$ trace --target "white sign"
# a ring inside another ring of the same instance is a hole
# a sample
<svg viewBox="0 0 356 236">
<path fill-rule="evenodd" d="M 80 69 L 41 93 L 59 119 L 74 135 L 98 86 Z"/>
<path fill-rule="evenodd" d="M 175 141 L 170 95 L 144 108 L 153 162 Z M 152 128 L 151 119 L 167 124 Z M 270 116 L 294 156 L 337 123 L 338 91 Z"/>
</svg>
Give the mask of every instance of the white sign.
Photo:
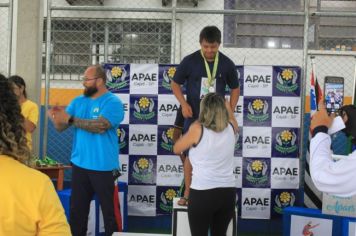
<svg viewBox="0 0 356 236">
<path fill-rule="evenodd" d="M 163 125 L 173 125 L 175 121 L 178 108 L 179 108 L 179 104 L 178 100 L 173 96 L 175 95 L 158 95 L 158 124 Z"/>
<path fill-rule="evenodd" d="M 271 200 L 270 198 L 271 194 L 271 190 L 269 189 L 255 188 L 244 188 L 242 189 L 241 212 L 241 218 L 256 219 L 269 219 L 270 217 L 270 212 Z"/>
<path fill-rule="evenodd" d="M 116 94 L 118 93 L 114 94 L 122 101 L 124 109 L 124 118 L 122 122 L 120 123 L 123 124 L 129 124 L 130 111 L 129 107 L 130 109 L 129 103 L 130 105 L 130 95 L 128 94 Z"/>
<path fill-rule="evenodd" d="M 272 141 L 271 136 L 271 127 L 249 127 L 245 126 L 243 129 L 243 135 L 242 139 L 243 147 L 243 157 L 271 157 L 271 145 Z"/>
<path fill-rule="evenodd" d="M 235 157 L 234 160 L 234 168 L 233 172 L 234 172 L 236 186 L 237 188 L 241 188 L 242 186 L 242 168 L 243 170 L 242 162 L 242 158 L 240 157 Z"/>
<path fill-rule="evenodd" d="M 158 65 L 156 64 L 131 64 L 130 67 L 130 94 L 158 94 Z"/>
<path fill-rule="evenodd" d="M 317 235 L 324 236 L 332 236 L 332 220 L 319 218 L 302 216 L 296 215 L 292 215 L 291 218 L 291 224 L 290 233 L 289 235 L 293 236 L 298 235 L 305 236 L 303 235 L 312 236 L 310 235 L 319 236 Z"/>
<path fill-rule="evenodd" d="M 135 154 L 140 155 L 140 154 L 149 155 L 156 155 L 157 153 L 157 125 L 130 125 L 129 128 L 129 146 L 130 154 L 135 155 Z"/>
<path fill-rule="evenodd" d="M 156 186 L 147 186 L 129 185 L 128 188 L 128 215 L 135 216 L 156 216 Z"/>
<path fill-rule="evenodd" d="M 297 158 L 271 158 L 271 188 L 276 189 L 280 189 L 293 188 L 298 189 L 299 187 L 299 159 Z"/>
<path fill-rule="evenodd" d="M 272 126 L 275 127 L 291 127 L 300 128 L 300 114 L 301 110 L 300 99 L 299 97 L 272 97 Z"/>
<path fill-rule="evenodd" d="M 356 217 L 356 197 L 355 195 L 350 197 L 341 197 L 324 193 L 323 194 L 323 198 L 322 213 L 324 214 L 328 214 L 342 216 Z"/>
<path fill-rule="evenodd" d="M 173 155 L 162 155 L 157 156 L 157 185 L 160 186 L 180 186 L 182 182 L 183 178 L 183 164 L 179 156 Z"/>
<path fill-rule="evenodd" d="M 244 96 L 272 96 L 272 67 L 270 66 L 245 66 L 244 69 Z"/>
<path fill-rule="evenodd" d="M 119 177 L 119 181 L 123 182 L 128 183 L 128 155 L 120 154 L 119 157 L 120 168 L 121 176 Z"/>
</svg>

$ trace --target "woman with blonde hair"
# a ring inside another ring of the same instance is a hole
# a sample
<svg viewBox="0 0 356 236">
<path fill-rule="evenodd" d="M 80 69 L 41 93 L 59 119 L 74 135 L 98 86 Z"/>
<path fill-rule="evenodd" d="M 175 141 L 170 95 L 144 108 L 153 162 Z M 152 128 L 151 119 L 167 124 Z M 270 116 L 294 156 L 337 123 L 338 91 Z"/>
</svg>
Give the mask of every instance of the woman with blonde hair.
<svg viewBox="0 0 356 236">
<path fill-rule="evenodd" d="M 236 197 L 236 193 L 235 178 L 233 172 L 234 147 L 236 142 L 238 127 L 236 120 L 228 102 L 221 95 L 214 93 L 209 93 L 201 100 L 199 117 L 198 121 L 192 124 L 187 133 L 178 140 L 174 146 L 174 151 L 177 155 L 189 148 L 189 161 L 192 167 L 192 181 L 190 187 L 190 192 L 188 208 L 188 218 L 192 236 L 207 236 L 210 228 L 211 236 L 218 236 L 225 235 L 230 221 L 235 211 Z"/>
<path fill-rule="evenodd" d="M 31 236 L 40 235 L 63 236 L 71 235 L 69 227 L 65 217 L 63 208 L 55 191 L 53 184 L 49 178 L 42 173 L 27 166 L 29 162 L 30 152 L 25 136 L 24 121 L 17 98 L 9 82 L 4 76 L 0 74 L 0 177 L 0 194 L 1 198 L 0 205 L 0 235 L 12 235 Z"/>
</svg>

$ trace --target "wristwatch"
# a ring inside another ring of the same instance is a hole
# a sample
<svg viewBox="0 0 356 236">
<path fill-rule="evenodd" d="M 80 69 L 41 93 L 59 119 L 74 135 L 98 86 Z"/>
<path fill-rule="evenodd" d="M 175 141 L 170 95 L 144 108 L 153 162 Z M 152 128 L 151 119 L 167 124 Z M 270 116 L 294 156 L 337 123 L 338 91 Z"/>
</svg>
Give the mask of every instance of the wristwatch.
<svg viewBox="0 0 356 236">
<path fill-rule="evenodd" d="M 68 121 L 68 125 L 71 126 L 73 124 L 74 120 L 74 116 L 71 116 Z"/>
</svg>

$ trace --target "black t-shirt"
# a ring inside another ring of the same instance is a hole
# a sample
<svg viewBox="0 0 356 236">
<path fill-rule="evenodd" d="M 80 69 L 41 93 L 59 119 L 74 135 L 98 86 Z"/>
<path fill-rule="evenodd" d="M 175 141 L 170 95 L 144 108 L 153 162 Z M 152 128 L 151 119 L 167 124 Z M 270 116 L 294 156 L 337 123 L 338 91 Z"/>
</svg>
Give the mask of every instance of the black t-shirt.
<svg viewBox="0 0 356 236">
<path fill-rule="evenodd" d="M 182 85 L 186 82 L 186 87 L 187 103 L 191 106 L 193 113 L 193 121 L 197 119 L 199 115 L 200 104 L 201 77 L 208 77 L 205 67 L 204 60 L 201 54 L 200 50 L 199 50 L 185 57 L 179 65 L 173 78 L 175 82 Z M 219 52 L 219 61 L 216 74 L 216 93 L 221 94 L 223 97 L 225 94 L 225 88 L 227 84 L 230 89 L 234 89 L 239 87 L 238 75 L 234 64 L 231 59 L 224 55 L 223 53 Z M 208 63 L 212 73 L 213 62 Z M 185 131 L 188 127 L 184 127 Z"/>
</svg>

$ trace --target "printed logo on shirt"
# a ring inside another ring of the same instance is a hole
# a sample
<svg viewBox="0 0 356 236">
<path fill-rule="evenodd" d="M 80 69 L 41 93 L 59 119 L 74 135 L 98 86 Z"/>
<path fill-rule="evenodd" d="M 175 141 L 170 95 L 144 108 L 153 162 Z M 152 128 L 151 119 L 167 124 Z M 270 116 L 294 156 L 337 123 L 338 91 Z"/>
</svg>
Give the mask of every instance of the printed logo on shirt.
<svg viewBox="0 0 356 236">
<path fill-rule="evenodd" d="M 171 214 L 173 209 L 173 199 L 178 196 L 178 187 L 168 187 L 158 186 L 157 189 L 157 198 L 158 196 L 157 203 L 157 213 L 160 214 Z"/>
<path fill-rule="evenodd" d="M 106 72 L 107 77 L 107 81 L 106 85 L 107 85 L 110 91 L 116 92 L 122 90 L 128 90 L 129 82 L 129 65 L 122 65 L 118 66 L 114 66 L 110 69 L 109 67 Z"/>
<path fill-rule="evenodd" d="M 92 110 L 92 119 L 98 119 L 100 116 L 99 111 L 100 111 L 99 107 L 94 107 Z"/>
</svg>

